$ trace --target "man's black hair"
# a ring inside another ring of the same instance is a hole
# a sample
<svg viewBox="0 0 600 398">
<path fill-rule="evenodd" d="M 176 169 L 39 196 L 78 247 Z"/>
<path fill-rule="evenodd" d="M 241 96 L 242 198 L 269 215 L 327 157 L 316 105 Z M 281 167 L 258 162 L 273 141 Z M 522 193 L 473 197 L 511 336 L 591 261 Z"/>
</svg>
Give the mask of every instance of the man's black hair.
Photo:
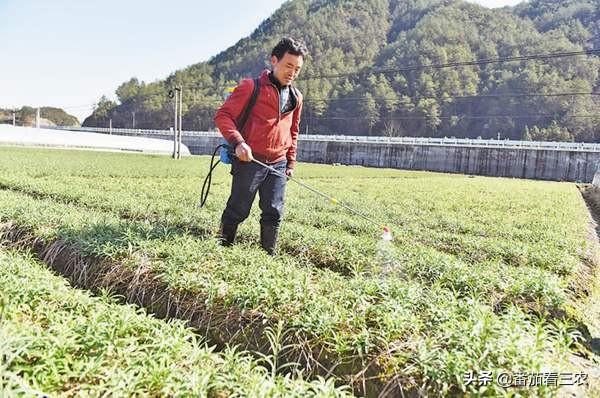
<svg viewBox="0 0 600 398">
<path fill-rule="evenodd" d="M 303 58 L 308 54 L 308 50 L 304 42 L 301 40 L 290 37 L 283 37 L 277 44 L 273 49 L 271 55 L 277 57 L 277 59 L 282 59 L 286 52 L 287 52 L 293 55 L 302 56 Z"/>
</svg>

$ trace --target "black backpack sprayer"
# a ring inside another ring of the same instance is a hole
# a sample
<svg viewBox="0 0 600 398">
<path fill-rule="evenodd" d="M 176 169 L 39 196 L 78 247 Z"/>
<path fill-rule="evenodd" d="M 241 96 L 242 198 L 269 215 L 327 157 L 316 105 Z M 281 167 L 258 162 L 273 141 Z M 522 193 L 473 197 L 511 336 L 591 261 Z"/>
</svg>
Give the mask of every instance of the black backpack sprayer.
<svg viewBox="0 0 600 398">
<path fill-rule="evenodd" d="M 392 235 L 389 227 L 381 224 L 357 210 L 341 202 L 335 198 L 320 191 L 304 183 L 281 172 L 266 164 L 255 159 L 252 159 L 253 162 L 267 169 L 276 174 L 294 182 L 306 189 L 326 199 L 333 204 L 340 206 L 355 215 L 361 218 L 383 230 L 381 237 L 382 241 L 387 242 L 392 241 Z M 226 141 L 216 147 L 212 156 L 209 171 L 203 183 L 199 207 L 203 207 L 207 199 L 209 193 L 212 180 L 212 173 L 219 163 L 231 164 L 233 158 L 236 157 L 234 150 Z M 236 123 L 239 131 L 242 131 L 260 92 L 260 85 L 258 79 L 254 79 L 254 88 L 248 103 Z M 219 158 L 215 163 L 216 154 L 219 153 Z"/>
<path fill-rule="evenodd" d="M 286 179 L 294 182 L 304 188 L 326 199 L 331 203 L 339 206 L 370 223 L 382 229 L 381 239 L 384 241 L 392 241 L 392 236 L 390 228 L 380 223 L 361 212 L 351 207 L 335 198 L 316 189 L 295 178 L 289 176 L 264 163 L 253 158 L 251 161 Z M 232 147 L 228 143 L 224 143 L 217 146 L 214 151 L 211 160 L 209 171 L 202 186 L 201 195 L 199 206 L 201 209 L 205 204 L 209 193 L 212 180 L 212 173 L 219 163 L 231 164 L 233 157 L 236 157 Z M 219 153 L 219 159 L 215 160 Z"/>
</svg>

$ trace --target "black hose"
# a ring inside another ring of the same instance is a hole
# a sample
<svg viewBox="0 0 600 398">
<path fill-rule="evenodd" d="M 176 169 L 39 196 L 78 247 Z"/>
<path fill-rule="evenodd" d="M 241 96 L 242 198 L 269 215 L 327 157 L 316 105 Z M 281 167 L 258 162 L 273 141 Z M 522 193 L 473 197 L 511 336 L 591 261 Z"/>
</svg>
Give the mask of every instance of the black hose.
<svg viewBox="0 0 600 398">
<path fill-rule="evenodd" d="M 212 180 L 212 174 L 217 165 L 221 162 L 219 158 L 215 163 L 215 158 L 222 147 L 226 148 L 228 146 L 225 144 L 219 144 L 215 149 L 212 156 L 209 171 L 203 183 L 201 192 L 200 203 L 199 207 L 202 208 L 205 204 L 209 193 Z"/>
</svg>

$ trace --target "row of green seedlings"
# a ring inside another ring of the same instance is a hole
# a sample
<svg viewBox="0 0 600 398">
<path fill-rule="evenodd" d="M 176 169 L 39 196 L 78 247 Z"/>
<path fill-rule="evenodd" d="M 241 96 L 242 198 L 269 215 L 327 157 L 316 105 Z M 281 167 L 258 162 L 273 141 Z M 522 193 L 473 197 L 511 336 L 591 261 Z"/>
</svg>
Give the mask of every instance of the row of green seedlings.
<svg viewBox="0 0 600 398">
<path fill-rule="evenodd" d="M 141 178 L 154 177 L 173 177 L 177 178 L 192 175 L 200 176 L 205 174 L 208 159 L 190 158 L 183 159 L 179 162 L 173 162 L 170 158 L 159 155 L 146 155 L 89 151 L 0 147 L 0 168 L 1 174 L 23 174 L 42 178 L 49 176 L 70 176 L 93 177 L 100 175 L 115 177 L 137 177 Z"/>
<path fill-rule="evenodd" d="M 560 313 L 564 298 L 564 291 L 578 274 L 574 272 L 581 263 L 574 256 L 563 250 L 557 254 L 555 250 L 518 250 L 513 245 L 484 237 L 487 251 L 480 251 L 480 242 L 474 242 L 468 237 L 446 233 L 433 232 L 428 236 L 415 237 L 414 231 L 398 234 L 395 246 L 383 253 L 377 239 L 367 235 L 354 236 L 334 229 L 320 229 L 292 222 L 285 225 L 282 231 L 281 250 L 301 261 L 338 272 L 344 275 L 395 273 L 406 278 L 420 280 L 426 283 L 437 281 L 447 287 L 466 294 L 488 294 L 497 307 L 509 302 L 522 304 L 539 312 Z M 120 199 L 117 213 L 135 219 L 145 219 L 144 214 L 127 206 L 144 205 L 144 200 L 139 200 L 124 187 L 118 185 L 96 190 L 84 189 L 82 185 L 40 184 L 31 181 L 20 185 L 13 183 L 10 187 L 40 196 L 58 197 L 63 202 L 74 202 L 86 206 L 103 208 L 114 204 L 109 199 Z M 200 236 L 207 237 L 213 235 L 216 228 L 216 216 L 208 219 L 206 213 L 199 213 L 200 220 L 193 221 L 179 217 L 179 211 L 165 212 L 161 225 L 177 227 L 198 232 L 186 227 L 187 223 L 205 226 Z M 472 256 L 470 261 L 440 252 L 429 240 L 438 237 L 437 245 L 446 244 L 454 251 Z M 257 225 L 250 223 L 242 228 L 241 239 L 249 241 L 258 234 Z"/>
<path fill-rule="evenodd" d="M 428 174 L 426 180 L 420 173 L 352 168 L 343 172 L 355 192 L 367 193 L 364 197 L 376 197 L 385 209 L 394 208 L 394 201 L 401 201 L 397 214 L 403 215 L 411 212 L 427 222 L 411 225 L 412 221 L 402 220 L 403 228 L 399 231 L 404 241 L 414 241 L 447 252 L 470 263 L 499 260 L 509 265 L 520 266 L 529 265 L 550 270 L 563 276 L 573 273 L 580 261 L 571 253 L 581 253 L 585 223 L 572 222 L 585 217 L 585 209 L 581 201 L 571 197 L 575 191 L 563 184 L 534 183 L 510 180 L 502 180 L 506 188 L 497 189 L 497 179 L 467 179 L 455 176 Z M 10 182 L 13 188 L 40 191 L 55 196 L 63 196 L 57 190 L 66 192 L 65 201 L 73 200 L 103 206 L 108 210 L 121 207 L 120 215 L 148 218 L 148 212 L 155 204 L 160 211 L 153 218 L 207 235 L 217 228 L 213 225 L 218 215 L 206 217 L 206 213 L 190 214 L 188 203 L 193 201 L 194 187 L 182 178 L 191 171 L 187 168 L 178 168 L 160 158 L 101 154 L 94 156 L 106 156 L 117 161 L 95 163 L 90 175 L 89 156 L 76 153 L 51 172 L 40 171 L 52 180 L 28 181 L 23 175 L 41 176 L 38 162 L 60 161 L 55 152 L 40 151 L 43 155 L 36 158 L 36 163 L 22 153 L 19 160 L 30 166 L 19 169 L 17 180 Z M 348 273 L 367 269 L 373 253 L 370 247 L 364 253 L 350 238 L 337 245 L 312 244 L 340 233 L 336 227 L 320 234 L 311 231 L 316 238 L 307 243 L 294 239 L 298 234 L 292 233 L 283 248 L 293 255 L 302 255 L 317 265 Z M 369 191 L 374 173 L 409 179 L 411 183 L 408 191 L 396 196 L 385 191 L 393 184 L 377 184 L 377 191 Z M 306 218 L 304 209 L 299 220 L 316 222 L 320 228 L 341 224 L 342 229 L 373 231 L 363 224 L 352 222 L 349 227 L 344 224 L 353 218 L 342 217 L 328 221 L 327 212 L 319 211 L 319 217 Z M 336 174 L 340 168 L 306 165 L 312 175 Z M 461 208 L 457 218 L 448 220 L 441 216 L 456 203 L 469 203 L 468 208 Z M 82 190 L 75 188 L 80 182 L 70 176 L 64 186 L 53 176 L 65 174 L 84 174 Z M 116 182 L 112 178 L 103 178 L 101 174 L 124 176 L 123 170 L 136 173 L 134 182 L 129 178 L 123 178 Z M 95 175 L 94 181 L 102 188 L 91 192 L 92 197 L 80 198 L 88 194 L 89 178 Z M 180 181 L 153 181 L 143 177 L 148 176 L 173 176 Z M 516 214 L 518 219 L 516 227 L 509 227 L 496 219 L 509 220 Z M 15 162 L 16 156 L 12 153 L 0 162 L 5 168 Z M 481 224 L 503 225 L 502 229 L 495 228 L 492 234 L 495 238 L 488 238 L 490 231 Z M 426 215 L 420 209 L 433 206 L 438 210 L 434 213 Z M 442 220 L 440 233 L 440 222 L 433 222 L 435 228 L 422 226 L 431 220 Z M 462 235 L 465 230 L 485 236 Z M 464 222 L 468 218 L 477 218 L 477 224 Z M 462 201 L 445 200 L 453 195 Z M 535 207 L 529 204 L 533 197 L 537 198 Z M 519 240 L 533 243 L 529 245 L 519 245 Z M 392 212 L 381 218 L 393 219 Z M 242 233 L 242 239 L 256 235 L 252 232 L 249 236 Z M 471 211 L 479 203 L 480 212 Z M 130 192 L 133 186 L 136 195 L 132 198 Z M 498 234 L 506 235 L 506 239 L 498 239 Z M 410 197 L 414 192 L 425 195 Z M 419 206 L 408 206 L 414 200 Z M 444 227 L 449 227 L 451 232 L 444 232 Z M 502 212 L 498 211 L 499 206 L 505 206 Z M 423 184 L 435 185 L 433 189 Z M 347 250 L 337 250 L 340 245 Z M 166 193 L 166 201 L 161 193 Z M 369 177 L 359 179 L 355 176 Z"/>
<path fill-rule="evenodd" d="M 435 282 L 428 284 L 391 276 L 384 278 L 358 275 L 348 278 L 327 270 L 307 267 L 291 258 L 273 259 L 246 246 L 223 249 L 213 240 L 201 240 L 186 234 L 166 234 L 150 224 L 122 220 L 112 214 L 90 211 L 48 200 L 36 200 L 18 193 L 3 191 L 0 195 L 2 220 L 14 222 L 12 228 L 27 231 L 39 242 L 59 242 L 45 252 L 47 258 L 56 258 L 66 244 L 82 255 L 109 259 L 122 265 L 120 270 L 102 276 L 106 286 L 125 283 L 129 298 L 156 300 L 169 292 L 169 300 L 178 304 L 191 303 L 186 310 L 190 319 L 200 319 L 198 325 L 214 338 L 220 334 L 222 341 L 259 347 L 265 339 L 264 327 L 282 322 L 287 352 L 280 353 L 284 363 L 301 363 L 307 372 L 319 373 L 319 366 L 351 383 L 363 383 L 362 392 L 369 394 L 381 393 L 386 387 L 419 388 L 432 392 L 468 391 L 472 393 L 503 394 L 507 392 L 497 386 L 482 391 L 476 386 L 466 384 L 461 375 L 473 369 L 512 370 L 552 368 L 560 370 L 565 368 L 570 347 L 581 337 L 569 322 L 532 317 L 510 302 L 500 313 L 486 303 L 487 297 L 473 295 L 466 297 Z M 539 390 L 523 390 L 523 394 L 551 395 L 553 391 L 543 388 Z M 80 267 L 75 274 L 81 278 L 92 277 L 90 270 Z M 161 284 L 158 291 L 149 283 L 158 280 Z M 124 283 L 122 275 L 132 276 Z"/>
<path fill-rule="evenodd" d="M 159 155 L 146 155 L 119 153 L 30 148 L 0 147 L 0 169 L 3 174 L 16 173 L 39 177 L 54 176 L 70 176 L 93 177 L 104 175 L 118 178 L 121 177 L 145 179 L 149 177 L 174 178 L 179 178 L 192 176 L 199 179 L 205 176 L 210 163 L 210 156 L 196 156 L 182 159 L 175 163 L 170 158 Z M 301 170 L 303 178 L 338 178 L 348 175 L 349 169 L 353 175 L 366 178 L 415 178 L 435 174 L 428 172 L 404 171 L 390 169 L 327 167 L 302 163 Z M 229 170 L 228 166 L 219 166 L 214 173 L 219 176 L 226 176 Z M 15 168 L 16 163 L 19 167 Z"/>
<path fill-rule="evenodd" d="M 426 205 L 418 203 L 423 198 L 411 197 L 397 200 L 392 192 L 385 192 L 383 211 L 365 202 L 365 210 L 376 218 L 391 221 L 396 233 L 406 240 L 414 241 L 447 253 L 471 263 L 498 260 L 513 266 L 529 265 L 546 269 L 561 275 L 567 275 L 577 267 L 586 232 L 583 223 L 574 222 L 585 215 L 585 206 L 573 196 L 577 194 L 573 187 L 557 184 L 536 186 L 524 195 L 509 189 L 507 194 L 500 189 L 480 207 L 478 213 L 454 211 L 454 217 L 441 216 L 446 208 L 427 213 L 420 208 L 451 202 L 442 198 Z M 219 215 L 217 209 L 196 210 L 194 205 L 197 187 L 189 180 L 178 181 L 121 179 L 117 181 L 99 176 L 95 180 L 98 189 L 89 190 L 89 179 L 34 179 L 21 176 L 5 177 L 3 186 L 38 194 L 45 194 L 109 211 L 113 210 L 126 217 L 148 218 L 190 229 L 201 235 L 214 232 Z M 332 205 L 311 202 L 297 191 L 289 208 L 288 220 L 292 223 L 316 228 L 328 234 L 372 237 L 377 234 L 369 224 L 348 216 Z M 301 251 L 310 254 L 304 243 L 295 246 L 295 240 L 291 238 L 283 248 L 295 256 Z M 508 202 L 504 195 L 512 195 L 508 207 L 518 211 L 498 211 L 496 204 Z M 346 267 L 350 263 L 342 258 L 336 262 L 340 271 L 352 271 L 355 267 Z M 318 261 L 328 256 L 313 255 L 312 259 L 317 265 L 330 266 L 334 261 Z M 459 197 L 473 209 L 474 196 L 465 194 Z M 449 183 L 443 193 L 460 190 L 448 177 Z M 226 194 L 223 187 L 218 199 L 215 203 L 223 204 Z M 364 196 L 371 200 L 378 194 L 364 190 Z M 561 214 L 551 215 L 552 209 L 565 209 Z M 305 217 L 309 208 L 319 216 Z M 507 225 L 507 219 L 512 216 L 518 219 L 510 222 L 516 226 Z M 479 188 L 490 184 L 487 178 Z M 471 223 L 465 220 L 475 218 L 478 222 Z M 487 224 L 493 225 L 492 229 L 481 226 Z M 531 206 L 532 199 L 537 206 Z"/>
<path fill-rule="evenodd" d="M 527 307 L 534 307 L 538 312 L 548 309 L 557 314 L 557 308 L 563 300 L 559 280 L 551 275 L 545 275 L 543 271 L 522 267 L 515 269 L 494 262 L 480 263 L 477 268 L 479 272 L 474 273 L 469 270 L 468 264 L 457 262 L 447 256 L 441 264 L 450 264 L 443 267 L 424 266 L 418 257 L 436 255 L 429 248 L 414 245 L 410 247 L 412 251 L 400 257 L 382 258 L 379 264 L 384 264 L 386 273 L 393 272 L 401 272 L 406 276 L 427 281 L 435 279 L 449 287 L 466 293 L 491 293 L 489 297 L 494 299 L 497 306 L 507 302 L 523 303 Z M 338 239 L 326 245 L 321 244 L 328 241 L 326 234 L 293 227 L 286 229 L 290 236 L 300 236 L 305 238 L 298 240 L 283 240 L 283 247 L 293 254 L 300 257 L 317 258 L 319 265 L 343 272 L 348 270 L 339 264 L 351 264 L 353 272 L 374 271 L 372 266 L 375 247 L 372 239 Z M 499 292 L 499 285 L 506 284 L 506 280 L 500 279 L 500 275 L 509 275 L 514 284 Z M 300 245 L 289 247 L 286 242 L 300 242 Z M 403 265 L 402 269 L 396 265 L 401 257 Z M 419 249 L 416 257 L 414 250 Z M 493 272 L 500 270 L 500 274 Z"/>
<path fill-rule="evenodd" d="M 419 242 L 455 255 L 468 262 L 476 263 L 484 259 L 499 259 L 508 264 L 517 266 L 530 263 L 565 275 L 575 264 L 573 253 L 579 254 L 584 251 L 581 237 L 587 235 L 587 226 L 574 220 L 587 219 L 586 209 L 582 208 L 582 203 L 563 192 L 571 185 L 480 177 L 468 179 L 464 176 L 388 169 L 373 169 L 358 167 L 332 167 L 320 165 L 302 164 L 299 171 L 302 178 L 310 179 L 311 184 L 324 181 L 323 191 L 330 187 L 346 197 L 351 186 L 351 192 L 363 194 L 351 199 L 366 200 L 368 205 L 374 202 L 380 208 L 389 209 L 399 204 L 398 211 L 388 212 L 381 218 L 402 226 L 402 235 L 412 235 L 419 232 L 429 240 L 419 238 Z M 158 156 L 134 156 L 122 154 L 51 150 L 1 148 L 0 167 L 4 175 L 21 175 L 53 179 L 57 176 L 91 178 L 98 183 L 98 176 L 121 178 L 128 188 L 151 178 L 164 179 L 147 185 L 155 192 L 159 192 L 165 181 L 178 180 L 168 192 L 178 192 L 178 187 L 193 186 L 203 177 L 209 162 L 209 157 L 196 157 L 177 162 Z M 353 218 L 341 217 L 335 224 L 355 233 L 356 223 L 346 226 L 345 222 Z M 358 261 L 353 268 L 342 262 L 336 267 L 343 273 L 363 268 Z M 486 242 L 468 235 L 466 245 L 462 233 L 505 239 Z M 217 168 L 218 181 L 228 181 L 227 168 Z M 150 192 L 141 199 L 147 199 L 146 213 L 152 207 L 154 193 Z M 331 266 L 331 261 L 321 262 L 316 254 L 312 259 L 316 265 Z M 577 281 L 570 280 L 569 289 L 580 295 L 582 289 L 573 288 Z M 162 205 L 163 213 L 178 212 L 177 208 Z M 188 213 L 195 191 L 184 202 Z M 301 245 L 293 252 L 312 253 Z M 438 238 L 436 229 L 449 232 Z M 302 208 L 300 220 L 306 220 L 306 211 Z M 520 242 L 534 243 L 533 247 L 523 247 Z M 313 220 L 323 220 L 325 215 L 321 212 Z M 193 230 L 197 224 L 192 223 L 183 223 Z M 535 198 L 535 205 L 531 205 L 530 198 Z M 456 233 L 458 242 L 452 241 Z M 494 248 L 489 254 L 487 248 Z"/>
<path fill-rule="evenodd" d="M 397 218 L 401 225 L 417 222 L 416 227 L 461 233 L 465 231 L 492 237 L 500 235 L 510 240 L 521 239 L 530 242 L 544 236 L 546 243 L 559 242 L 565 235 L 563 227 L 550 229 L 559 233 L 548 236 L 546 226 L 538 222 L 547 216 L 573 207 L 560 205 L 571 199 L 564 194 L 570 185 L 503 179 L 482 178 L 472 179 L 452 175 L 383 169 L 341 168 L 303 164 L 304 178 L 322 178 L 313 183 L 324 190 L 328 187 L 351 203 L 357 202 L 370 212 L 399 206 L 383 219 L 390 220 Z M 160 203 L 169 204 L 166 197 L 183 204 L 187 213 L 195 201 L 205 160 L 196 158 L 175 164 L 159 157 L 145 157 L 117 154 L 96 154 L 54 151 L 10 150 L 0 158 L 0 169 L 6 169 L 8 176 L 44 178 L 49 178 L 60 184 L 61 177 L 67 178 L 69 185 L 87 185 L 91 177 L 103 189 L 123 193 L 122 185 L 129 191 L 135 189 L 139 200 L 152 199 L 143 210 L 147 213 L 154 203 L 164 210 Z M 224 186 L 223 195 L 227 193 L 228 179 L 225 169 L 217 169 L 220 173 L 214 184 Z M 294 202 L 312 199 L 312 193 L 295 191 Z M 305 209 L 299 207 L 300 219 L 305 219 Z M 169 210 L 177 211 L 179 206 L 171 204 Z M 537 206 L 530 206 L 531 195 Z M 572 221 L 571 214 L 562 214 Z M 563 203 L 558 203 L 556 198 L 563 198 Z M 218 207 L 222 205 L 221 200 L 217 200 Z M 328 215 L 321 213 L 319 219 Z M 95 158 L 102 160 L 94 163 Z"/>
<path fill-rule="evenodd" d="M 163 322 L 130 305 L 121 305 L 105 293 L 95 297 L 86 292 L 75 289 L 28 253 L 0 248 L 0 382 L 0 396 L 160 396 L 199 397 L 215 396 L 298 397 L 331 397 L 349 395 L 347 388 L 336 388 L 332 380 L 305 381 L 300 374 L 277 375 L 276 355 L 266 356 L 263 361 L 258 361 L 247 354 L 228 347 L 221 353 L 208 346 L 180 321 Z M 274 352 L 279 345 L 277 330 L 270 330 Z"/>
</svg>

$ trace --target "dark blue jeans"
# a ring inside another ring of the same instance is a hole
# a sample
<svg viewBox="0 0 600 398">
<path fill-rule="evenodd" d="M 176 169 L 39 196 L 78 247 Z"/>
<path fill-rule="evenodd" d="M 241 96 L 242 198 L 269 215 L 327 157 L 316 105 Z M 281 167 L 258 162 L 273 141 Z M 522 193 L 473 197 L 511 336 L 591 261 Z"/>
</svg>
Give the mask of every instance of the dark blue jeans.
<svg viewBox="0 0 600 398">
<path fill-rule="evenodd" d="M 287 179 L 253 162 L 243 162 L 233 158 L 231 168 L 232 180 L 231 193 L 221 219 L 221 223 L 229 225 L 237 225 L 245 220 L 249 214 L 257 192 L 259 193 L 259 205 L 261 212 L 260 224 L 278 226 L 283 216 L 285 189 Z M 287 160 L 269 165 L 284 175 L 286 170 Z"/>
</svg>

